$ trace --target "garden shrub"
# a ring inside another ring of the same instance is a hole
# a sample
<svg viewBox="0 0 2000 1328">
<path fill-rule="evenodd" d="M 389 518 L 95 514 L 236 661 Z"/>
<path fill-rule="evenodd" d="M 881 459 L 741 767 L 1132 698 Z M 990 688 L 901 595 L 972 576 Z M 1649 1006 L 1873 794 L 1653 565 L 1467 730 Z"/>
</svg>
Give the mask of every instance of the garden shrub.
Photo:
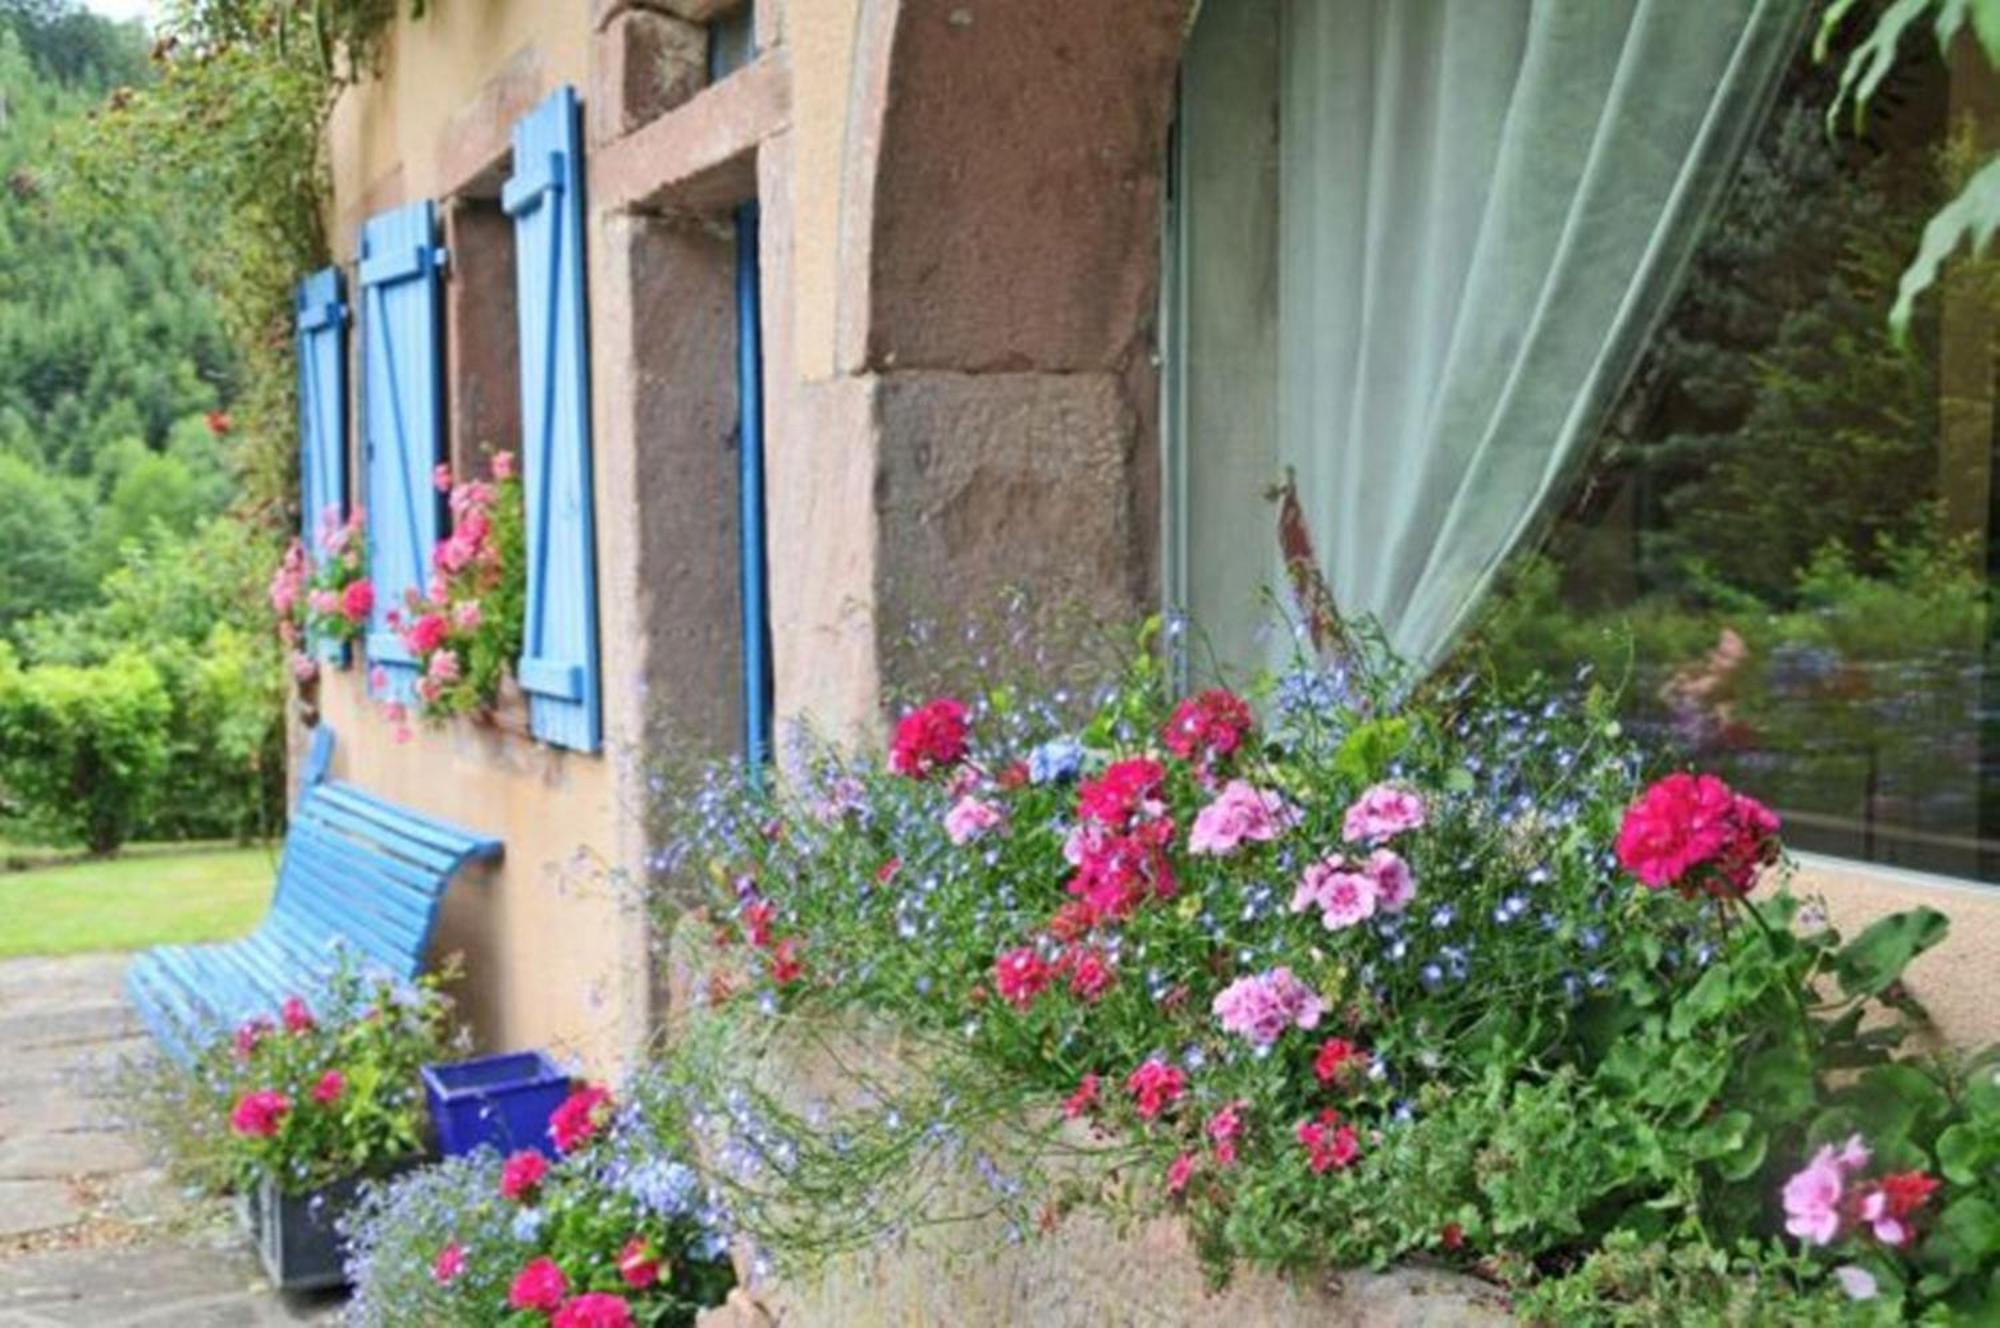
<svg viewBox="0 0 2000 1328">
<path fill-rule="evenodd" d="M 154 801 L 169 755 L 166 733 L 173 703 L 154 665 L 135 654 L 121 654 L 97 666 L 0 666 L 0 784 L 13 815 L 33 832 L 59 842 L 85 844 L 93 853 L 108 854 L 125 842 Z"/>
<path fill-rule="evenodd" d="M 1721 1322 L 1806 1316 L 1830 1294 L 1939 1315 L 1986 1313 L 2000 1242 L 1980 1075 L 1895 1056 L 1915 1009 L 1898 976 L 1946 927 L 1930 909 L 1892 916 L 1845 941 L 1787 887 L 1775 816 L 1714 778 L 1681 773 L 1644 787 L 1644 763 L 1603 690 L 1572 704 L 1486 684 L 1414 688 L 1392 668 L 1306 662 L 1242 698 L 1218 688 L 1176 701 L 1150 644 L 1090 706 L 998 681 L 906 710 L 884 763 L 804 743 L 781 781 L 715 768 L 669 809 L 680 836 L 661 857 L 660 925 L 675 925 L 692 881 L 706 881 L 716 948 L 688 982 L 707 1008 L 672 1061 L 740 1227 L 781 1263 L 800 1266 L 934 1219 L 937 1168 L 956 1165 L 1016 1237 L 1057 1227 L 1068 1206 L 1181 1214 L 1218 1279 L 1240 1262 L 1293 1271 L 1438 1258 L 1566 1307 L 1595 1297 L 1612 1320 L 1672 1284 L 1705 1287 Z M 896 1030 L 916 1068 L 903 1076 L 849 1062 L 849 1092 L 802 1105 L 769 1083 L 759 1050 L 834 1045 L 871 1022 Z M 1741 1287 L 1713 1269 L 1737 1267 L 1746 1241 L 1764 1252 Z"/>
</svg>

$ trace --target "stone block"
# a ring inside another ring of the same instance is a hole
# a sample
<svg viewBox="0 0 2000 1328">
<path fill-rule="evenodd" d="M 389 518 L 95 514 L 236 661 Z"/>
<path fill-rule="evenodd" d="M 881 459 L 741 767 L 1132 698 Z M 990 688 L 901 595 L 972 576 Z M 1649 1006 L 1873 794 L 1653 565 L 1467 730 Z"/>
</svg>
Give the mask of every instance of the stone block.
<svg viewBox="0 0 2000 1328">
<path fill-rule="evenodd" d="M 694 97 L 707 83 L 708 32 L 702 27 L 673 16 L 641 8 L 623 11 L 594 36 L 586 111 L 590 142 L 596 146 L 618 139 Z"/>
<path fill-rule="evenodd" d="M 694 23 L 705 24 L 754 0 L 591 0 L 592 27 L 602 29 L 623 14 L 638 10 L 673 16 Z M 781 0 L 762 0 L 762 5 L 775 5 Z"/>
</svg>

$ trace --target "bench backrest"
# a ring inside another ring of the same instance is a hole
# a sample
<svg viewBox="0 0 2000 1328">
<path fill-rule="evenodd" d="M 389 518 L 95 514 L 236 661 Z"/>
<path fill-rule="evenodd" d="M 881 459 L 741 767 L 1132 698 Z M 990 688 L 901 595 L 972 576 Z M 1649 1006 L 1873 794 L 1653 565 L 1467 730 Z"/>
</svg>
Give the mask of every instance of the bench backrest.
<svg viewBox="0 0 2000 1328">
<path fill-rule="evenodd" d="M 350 784 L 326 780 L 318 741 L 305 770 L 308 780 L 289 827 L 272 908 L 264 927 L 277 931 L 293 952 L 318 954 L 336 937 L 361 951 L 369 964 L 408 979 L 421 971 L 446 887 L 462 865 L 500 853 L 500 841 L 389 803 Z"/>
</svg>

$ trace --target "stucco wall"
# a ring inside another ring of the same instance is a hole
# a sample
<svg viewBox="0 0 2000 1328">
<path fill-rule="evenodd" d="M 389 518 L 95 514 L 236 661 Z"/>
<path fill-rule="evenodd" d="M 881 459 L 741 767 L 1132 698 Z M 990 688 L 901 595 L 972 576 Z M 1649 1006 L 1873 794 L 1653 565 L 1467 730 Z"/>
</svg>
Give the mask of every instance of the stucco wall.
<svg viewBox="0 0 2000 1328">
<path fill-rule="evenodd" d="M 517 723 L 505 731 L 460 720 L 399 744 L 366 692 L 359 668 L 326 678 L 321 697 L 323 718 L 337 733 L 335 772 L 388 798 L 502 837 L 507 847 L 502 865 L 461 877 L 446 899 L 436 952 L 461 951 L 468 966 L 461 999 L 482 1044 L 495 1048 L 541 1046 L 572 1057 L 594 1073 L 611 1073 L 643 1040 L 650 1008 L 645 929 L 626 891 L 644 852 L 634 813 L 634 710 L 619 697 L 606 703 L 606 753 L 581 756 L 532 742 Z M 336 253 L 351 260 L 360 219 L 382 208 L 463 189 L 490 193 L 513 121 L 558 86 L 588 84 L 589 8 L 580 0 L 443 0 L 419 22 L 400 17 L 387 43 L 381 79 L 349 91 L 334 112 L 328 145 L 334 186 L 331 226 Z M 603 596 L 601 663 L 606 693 L 634 687 L 632 596 Z M 608 568 L 632 564 L 636 517 L 611 499 L 598 466 L 598 562 Z M 453 267 L 446 281 L 482 279 Z"/>
</svg>

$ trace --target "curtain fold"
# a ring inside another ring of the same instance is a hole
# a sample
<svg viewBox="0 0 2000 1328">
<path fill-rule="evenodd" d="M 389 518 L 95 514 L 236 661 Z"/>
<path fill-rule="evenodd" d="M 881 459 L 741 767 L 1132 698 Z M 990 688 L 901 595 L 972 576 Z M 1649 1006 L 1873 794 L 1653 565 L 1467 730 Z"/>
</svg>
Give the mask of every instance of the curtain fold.
<svg viewBox="0 0 2000 1328">
<path fill-rule="evenodd" d="M 1398 654 L 1420 668 L 1435 664 L 1464 627 L 1498 568 L 1549 505 L 1635 365 L 1801 34 L 1802 0 L 1285 0 L 1278 5 L 1276 423 L 1232 444 L 1227 466 L 1258 468 L 1267 483 L 1291 470 L 1335 601 L 1346 614 L 1373 616 Z M 1209 569 L 1192 596 L 1197 616 L 1224 586 L 1283 585 L 1273 543 L 1198 517 L 1203 494 L 1194 488 L 1188 561 Z M 1189 87 L 1199 95 L 1199 33 Z M 1191 227 L 1204 219 L 1198 193 L 1189 208 Z"/>
</svg>

